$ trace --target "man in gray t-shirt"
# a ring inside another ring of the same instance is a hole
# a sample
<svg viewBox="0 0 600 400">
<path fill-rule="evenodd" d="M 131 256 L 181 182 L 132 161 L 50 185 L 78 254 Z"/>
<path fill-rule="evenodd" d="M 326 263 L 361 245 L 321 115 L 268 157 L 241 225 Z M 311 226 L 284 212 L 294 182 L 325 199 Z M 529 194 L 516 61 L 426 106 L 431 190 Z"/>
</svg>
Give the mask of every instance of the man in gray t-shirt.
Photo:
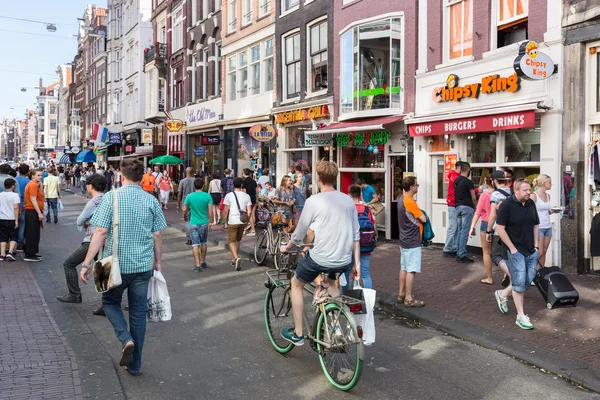
<svg viewBox="0 0 600 400">
<path fill-rule="evenodd" d="M 180 210 L 181 204 L 185 202 L 185 198 L 191 193 L 195 191 L 194 186 L 194 178 L 192 175 L 192 168 L 188 167 L 185 171 L 186 177 L 179 182 L 178 190 L 177 203 L 177 210 Z"/>
<path fill-rule="evenodd" d="M 491 177 L 495 188 L 490 197 L 490 201 L 491 205 L 490 210 L 490 214 L 488 218 L 488 226 L 486 234 L 486 240 L 492 243 L 492 261 L 505 273 L 505 279 L 503 279 L 503 286 L 508 285 L 508 279 L 506 279 L 509 275 L 508 268 L 506 262 L 506 247 L 501 243 L 498 235 L 493 228 L 496 221 L 497 213 L 499 206 L 504 200 L 512 195 L 512 190 L 507 186 L 508 180 L 504 171 L 498 170 L 492 172 Z"/>
</svg>

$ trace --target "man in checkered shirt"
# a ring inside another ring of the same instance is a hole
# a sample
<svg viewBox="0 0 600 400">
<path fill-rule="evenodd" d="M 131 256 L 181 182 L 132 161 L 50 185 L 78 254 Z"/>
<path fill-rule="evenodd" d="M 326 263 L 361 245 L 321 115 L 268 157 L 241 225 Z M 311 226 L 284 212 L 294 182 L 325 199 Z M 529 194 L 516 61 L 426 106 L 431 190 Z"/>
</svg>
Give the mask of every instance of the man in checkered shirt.
<svg viewBox="0 0 600 400">
<path fill-rule="evenodd" d="M 153 274 L 153 269 L 161 272 L 162 240 L 160 231 L 166 227 L 166 221 L 157 199 L 143 190 L 140 185 L 144 172 L 144 165 L 139 160 L 124 160 L 120 166 L 124 185 L 117 191 L 111 191 L 104 196 L 90 223 L 96 226 L 80 275 L 82 282 L 86 283 L 89 278 L 94 257 L 106 239 L 103 255 L 112 255 L 113 236 L 113 195 L 118 193 L 119 219 L 118 242 L 118 258 L 123 284 L 110 290 L 102 295 L 103 309 L 114 328 L 117 338 L 122 342 L 121 366 L 126 366 L 129 373 L 135 376 L 141 374 L 141 358 L 146 328 L 147 300 L 148 283 Z M 121 305 L 124 290 L 128 290 L 129 316 L 129 331 Z"/>
</svg>

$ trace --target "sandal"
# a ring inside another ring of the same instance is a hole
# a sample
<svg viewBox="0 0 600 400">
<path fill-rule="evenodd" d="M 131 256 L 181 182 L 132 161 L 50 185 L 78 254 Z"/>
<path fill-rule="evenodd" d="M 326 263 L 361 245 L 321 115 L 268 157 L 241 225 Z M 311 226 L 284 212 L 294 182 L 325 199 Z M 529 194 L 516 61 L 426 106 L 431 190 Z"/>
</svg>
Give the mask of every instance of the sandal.
<svg viewBox="0 0 600 400">
<path fill-rule="evenodd" d="M 397 302 L 400 303 L 404 303 L 405 299 L 405 296 L 400 296 L 400 294 L 397 298 Z"/>
<path fill-rule="evenodd" d="M 489 285 L 493 285 L 493 280 L 492 282 L 488 282 L 487 279 L 483 279 L 479 281 L 481 282 L 480 283 Z"/>
<path fill-rule="evenodd" d="M 423 301 L 417 300 L 413 298 L 412 300 L 405 300 L 404 302 L 404 306 L 409 307 L 419 308 L 425 306 L 425 303 Z"/>
</svg>

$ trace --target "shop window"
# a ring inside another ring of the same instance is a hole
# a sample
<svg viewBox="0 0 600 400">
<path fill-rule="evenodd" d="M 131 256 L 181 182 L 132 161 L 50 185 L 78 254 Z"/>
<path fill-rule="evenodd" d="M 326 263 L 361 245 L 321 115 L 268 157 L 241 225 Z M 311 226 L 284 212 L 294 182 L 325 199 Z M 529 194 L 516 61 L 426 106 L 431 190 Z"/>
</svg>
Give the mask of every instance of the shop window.
<svg viewBox="0 0 600 400">
<path fill-rule="evenodd" d="M 447 23 L 449 43 L 448 44 L 448 58 L 450 60 L 472 55 L 473 35 L 473 0 L 447 0 Z"/>
<path fill-rule="evenodd" d="M 366 23 L 355 27 L 341 35 L 341 68 L 340 110 L 341 114 L 382 109 L 401 108 L 402 75 L 401 18 L 392 18 Z"/>
<path fill-rule="evenodd" d="M 450 151 L 450 142 L 449 135 L 436 135 L 431 137 L 431 139 L 433 142 L 431 151 L 434 152 L 446 151 Z"/>
<path fill-rule="evenodd" d="M 287 98 L 297 97 L 300 92 L 300 79 L 301 73 L 300 50 L 300 34 L 296 33 L 283 38 L 284 46 L 284 77 L 283 75 L 284 83 L 284 97 Z"/>
<path fill-rule="evenodd" d="M 505 131 L 505 157 L 504 162 L 540 162 L 540 133 L 539 122 L 535 128 Z"/>
<path fill-rule="evenodd" d="M 384 160 L 383 151 L 377 146 L 377 152 L 369 151 L 369 149 L 366 145 L 365 147 L 341 147 L 341 168 L 384 168 Z"/>
<path fill-rule="evenodd" d="M 305 148 L 304 137 L 304 132 L 312 129 L 313 126 L 307 125 L 305 126 L 290 127 L 287 129 L 288 133 L 288 141 L 287 148 L 292 149 Z M 312 147 L 309 148 L 312 149 Z"/>
<path fill-rule="evenodd" d="M 327 20 L 324 20 L 309 27 L 309 33 L 308 37 L 310 42 L 309 45 L 310 53 L 309 58 L 310 62 L 309 81 L 310 82 L 309 87 L 311 92 L 327 89 L 328 52 L 327 51 Z"/>
<path fill-rule="evenodd" d="M 479 133 L 477 134 L 467 135 L 467 148 L 466 161 L 470 163 L 491 163 L 496 162 L 497 140 L 497 133 Z"/>
</svg>

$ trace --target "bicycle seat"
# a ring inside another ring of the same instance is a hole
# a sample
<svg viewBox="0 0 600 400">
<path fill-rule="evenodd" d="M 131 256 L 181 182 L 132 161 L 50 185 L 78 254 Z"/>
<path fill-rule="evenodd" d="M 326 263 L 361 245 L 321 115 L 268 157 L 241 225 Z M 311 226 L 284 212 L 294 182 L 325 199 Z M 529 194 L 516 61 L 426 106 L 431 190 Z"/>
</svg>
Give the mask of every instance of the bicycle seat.
<svg viewBox="0 0 600 400">
<path fill-rule="evenodd" d="M 279 222 L 278 224 L 277 222 L 277 227 L 280 228 L 284 228 L 288 227 L 288 223 L 286 222 Z"/>
</svg>

